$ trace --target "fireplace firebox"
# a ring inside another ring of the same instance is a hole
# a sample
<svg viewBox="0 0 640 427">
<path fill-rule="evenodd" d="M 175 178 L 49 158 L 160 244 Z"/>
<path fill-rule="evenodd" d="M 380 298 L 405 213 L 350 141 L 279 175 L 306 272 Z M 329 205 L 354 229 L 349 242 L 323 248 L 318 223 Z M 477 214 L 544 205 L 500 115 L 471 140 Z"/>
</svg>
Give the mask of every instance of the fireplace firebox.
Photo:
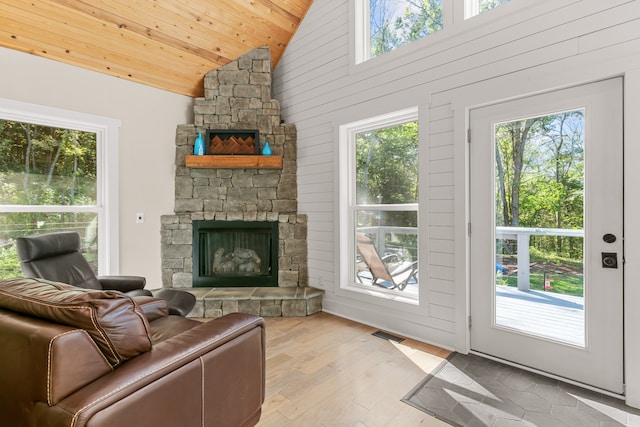
<svg viewBox="0 0 640 427">
<path fill-rule="evenodd" d="M 193 287 L 265 287 L 278 286 L 278 222 L 264 221 L 232 221 L 198 220 L 193 222 Z"/>
</svg>

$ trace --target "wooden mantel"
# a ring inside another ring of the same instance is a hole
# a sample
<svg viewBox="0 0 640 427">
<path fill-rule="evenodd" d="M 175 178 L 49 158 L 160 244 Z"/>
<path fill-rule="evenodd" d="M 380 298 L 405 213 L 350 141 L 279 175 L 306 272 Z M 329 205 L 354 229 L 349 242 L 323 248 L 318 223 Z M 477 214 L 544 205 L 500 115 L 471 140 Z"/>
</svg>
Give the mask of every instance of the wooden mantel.
<svg viewBox="0 0 640 427">
<path fill-rule="evenodd" d="M 205 155 L 201 156 L 193 155 L 187 155 L 185 159 L 185 165 L 189 168 L 208 168 L 231 169 L 282 169 L 283 165 L 281 156 L 242 155 Z"/>
</svg>

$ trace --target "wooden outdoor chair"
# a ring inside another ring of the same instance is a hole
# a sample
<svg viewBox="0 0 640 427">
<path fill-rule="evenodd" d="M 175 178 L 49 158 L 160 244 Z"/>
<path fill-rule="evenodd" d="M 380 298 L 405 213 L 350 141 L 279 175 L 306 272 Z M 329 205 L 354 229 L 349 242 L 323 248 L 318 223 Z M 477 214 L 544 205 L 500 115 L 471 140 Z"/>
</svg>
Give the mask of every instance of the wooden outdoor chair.
<svg viewBox="0 0 640 427">
<path fill-rule="evenodd" d="M 399 256 L 395 254 L 387 255 L 381 258 L 376 249 L 374 242 L 365 233 L 356 233 L 356 237 L 357 249 L 368 269 L 371 275 L 371 284 L 383 287 L 389 289 L 395 289 L 404 290 L 410 281 L 417 281 L 418 267 L 418 262 L 416 261 L 409 263 L 397 262 Z M 364 283 L 364 279 L 360 274 L 357 275 L 359 282 Z M 395 265 L 391 264 L 396 259 Z"/>
</svg>

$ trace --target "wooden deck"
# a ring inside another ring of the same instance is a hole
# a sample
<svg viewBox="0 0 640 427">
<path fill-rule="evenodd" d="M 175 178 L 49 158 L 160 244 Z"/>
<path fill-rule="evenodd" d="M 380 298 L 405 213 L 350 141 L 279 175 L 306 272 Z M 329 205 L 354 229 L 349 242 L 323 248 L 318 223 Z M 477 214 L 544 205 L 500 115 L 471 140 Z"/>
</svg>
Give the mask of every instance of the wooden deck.
<svg viewBox="0 0 640 427">
<path fill-rule="evenodd" d="M 516 288 L 502 285 L 496 285 L 496 323 L 500 326 L 553 340 L 584 347 L 585 341 L 584 298 L 580 297 L 535 290 L 521 291 Z M 403 291 L 396 290 L 392 291 L 400 297 L 417 300 L 419 293 L 417 283 L 409 283 Z M 366 276 L 362 275 L 362 282 L 365 286 L 370 285 L 375 291 L 383 288 L 371 284 L 367 281 Z"/>
<path fill-rule="evenodd" d="M 526 291 L 520 291 L 513 287 L 498 285 L 496 289 L 496 323 L 500 326 L 518 330 L 527 333 L 583 347 L 585 343 L 584 310 L 584 298 L 534 290 Z"/>
</svg>

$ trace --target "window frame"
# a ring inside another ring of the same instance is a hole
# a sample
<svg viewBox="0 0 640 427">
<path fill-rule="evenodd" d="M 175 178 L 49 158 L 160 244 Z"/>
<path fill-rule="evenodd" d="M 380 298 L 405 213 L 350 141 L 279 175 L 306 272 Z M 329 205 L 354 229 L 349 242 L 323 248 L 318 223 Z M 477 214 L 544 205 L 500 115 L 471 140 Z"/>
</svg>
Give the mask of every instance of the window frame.
<svg viewBox="0 0 640 427">
<path fill-rule="evenodd" d="M 369 0 L 356 0 L 349 6 L 349 52 L 350 56 L 349 67 L 350 74 L 357 73 L 370 67 L 383 67 L 396 62 L 413 52 L 420 51 L 427 48 L 431 48 L 459 37 L 466 38 L 465 34 L 473 32 L 477 36 L 486 32 L 493 32 L 503 27 L 513 25 L 513 17 L 517 17 L 520 12 L 527 10 L 535 14 L 545 13 L 575 2 L 577 0 L 540 0 L 533 2 L 514 0 L 483 13 L 467 17 L 465 11 L 467 2 L 472 0 L 442 0 L 442 18 L 443 28 L 439 31 L 373 58 L 369 57 L 369 11 Z"/>
<path fill-rule="evenodd" d="M 338 130 L 339 147 L 338 151 L 339 167 L 338 191 L 339 197 L 338 243 L 340 256 L 339 271 L 340 279 L 338 283 L 341 290 L 374 296 L 380 298 L 418 306 L 420 299 L 420 290 L 417 297 L 407 296 L 399 292 L 382 288 L 362 285 L 355 280 L 355 265 L 352 261 L 356 252 L 355 241 L 355 213 L 364 210 L 409 211 L 415 211 L 418 219 L 418 234 L 420 219 L 420 202 L 407 204 L 358 204 L 356 198 L 356 135 L 362 132 L 394 126 L 414 121 L 420 124 L 418 107 L 416 106 L 345 124 L 339 125 Z M 420 250 L 418 250 L 418 259 L 421 259 Z"/>
<path fill-rule="evenodd" d="M 496 7 L 483 12 L 480 11 L 480 0 L 464 0 L 464 19 L 466 20 L 478 16 L 482 13 L 490 11 L 495 9 L 508 3 L 501 4 Z M 509 3 L 512 1 L 514 0 L 509 0 Z"/>
<path fill-rule="evenodd" d="M 0 213 L 33 212 L 96 212 L 98 219 L 98 270 L 101 275 L 119 274 L 119 228 L 118 149 L 120 120 L 95 115 L 0 98 L 0 119 L 91 132 L 96 134 L 96 193 L 96 205 L 79 205 L 75 206 L 63 205 L 0 205 Z"/>
<path fill-rule="evenodd" d="M 354 19 L 353 24 L 355 39 L 355 65 L 377 58 L 384 57 L 390 53 L 421 40 L 432 37 L 437 34 L 441 33 L 449 23 L 445 14 L 445 10 L 448 16 L 451 9 L 449 2 L 452 0 L 442 0 L 443 26 L 441 30 L 422 38 L 398 47 L 375 57 L 370 56 L 371 39 L 370 18 L 370 0 L 356 0 L 355 3 Z"/>
</svg>

